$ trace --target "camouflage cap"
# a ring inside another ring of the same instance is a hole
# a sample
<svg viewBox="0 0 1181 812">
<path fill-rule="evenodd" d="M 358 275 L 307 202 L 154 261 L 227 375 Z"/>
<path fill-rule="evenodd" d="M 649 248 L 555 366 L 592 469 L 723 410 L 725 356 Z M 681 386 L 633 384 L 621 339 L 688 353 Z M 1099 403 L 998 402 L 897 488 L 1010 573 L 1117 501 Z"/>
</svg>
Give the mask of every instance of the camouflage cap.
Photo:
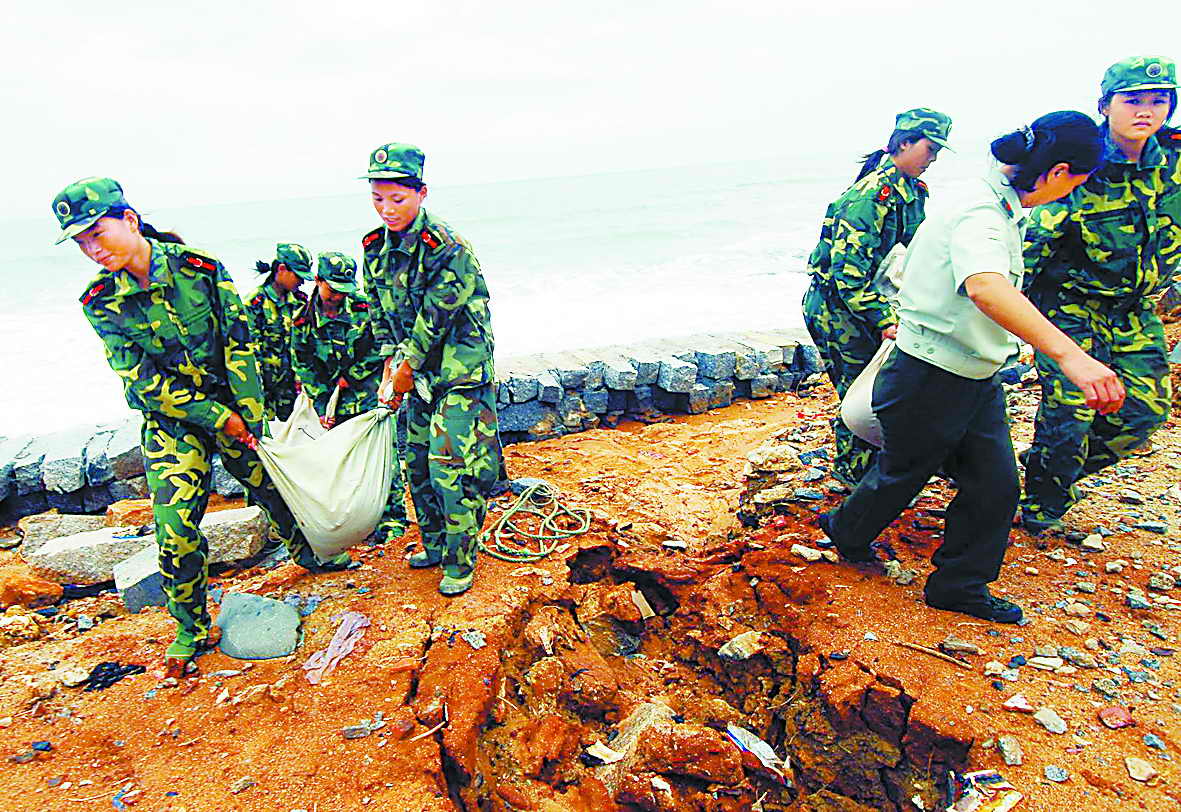
<svg viewBox="0 0 1181 812">
<path fill-rule="evenodd" d="M 313 279 L 312 261 L 312 254 L 303 246 L 295 243 L 278 243 L 276 247 L 275 264 L 283 263 L 302 280 L 308 281 Z"/>
<path fill-rule="evenodd" d="M 425 158 L 424 153 L 418 148 L 412 145 L 399 143 L 389 143 L 376 148 L 370 155 L 368 172 L 361 179 L 386 179 L 411 178 L 422 181 Z"/>
<path fill-rule="evenodd" d="M 1177 89 L 1176 65 L 1173 61 L 1163 57 L 1143 56 L 1135 56 L 1119 61 L 1108 68 L 1103 77 L 1101 84 L 1101 95 L 1105 97 L 1115 92 L 1130 92 L 1142 90 L 1165 89 Z"/>
<path fill-rule="evenodd" d="M 111 178 L 99 177 L 88 177 L 66 186 L 54 199 L 52 206 L 55 215 L 61 224 L 62 232 L 54 244 L 59 244 L 81 233 L 114 208 L 129 208 L 123 195 L 123 191 L 119 183 Z"/>
<path fill-rule="evenodd" d="M 356 280 L 356 262 L 353 257 L 340 252 L 330 251 L 318 254 L 316 280 L 326 282 L 337 292 L 348 294 L 356 293 L 358 287 Z"/>
<path fill-rule="evenodd" d="M 915 108 L 899 113 L 896 117 L 895 130 L 917 131 L 927 138 L 941 147 L 948 147 L 947 140 L 949 136 L 952 124 L 951 118 L 947 115 L 928 108 Z"/>
</svg>

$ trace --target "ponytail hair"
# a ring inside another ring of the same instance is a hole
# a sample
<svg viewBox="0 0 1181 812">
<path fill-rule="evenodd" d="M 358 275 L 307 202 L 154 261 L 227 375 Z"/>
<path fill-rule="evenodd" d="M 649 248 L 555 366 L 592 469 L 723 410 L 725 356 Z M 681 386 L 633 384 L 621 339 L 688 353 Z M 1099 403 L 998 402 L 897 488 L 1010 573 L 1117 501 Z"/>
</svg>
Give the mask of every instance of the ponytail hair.
<svg viewBox="0 0 1181 812">
<path fill-rule="evenodd" d="M 904 144 L 917 142 L 926 136 L 920 130 L 896 130 L 891 134 L 886 148 L 873 151 L 864 155 L 860 159 L 863 164 L 855 180 L 859 180 L 877 168 L 880 162 L 887 154 L 896 155 Z"/>
<path fill-rule="evenodd" d="M 1019 191 L 1032 192 L 1038 179 L 1059 163 L 1067 163 L 1072 174 L 1091 174 L 1102 164 L 1103 138 L 1100 129 L 1089 116 L 1077 111 L 1058 111 L 1040 117 L 1030 125 L 995 139 L 991 144 L 991 153 L 1000 163 L 1016 167 L 1016 171 L 1011 180 L 1012 187 Z"/>
<path fill-rule="evenodd" d="M 143 220 L 142 216 L 134 209 L 128 206 L 114 206 L 104 216 L 116 218 L 122 218 L 126 211 L 131 211 L 136 215 L 141 235 L 149 239 L 163 243 L 185 244 L 183 239 L 174 232 L 162 232 Z"/>
</svg>

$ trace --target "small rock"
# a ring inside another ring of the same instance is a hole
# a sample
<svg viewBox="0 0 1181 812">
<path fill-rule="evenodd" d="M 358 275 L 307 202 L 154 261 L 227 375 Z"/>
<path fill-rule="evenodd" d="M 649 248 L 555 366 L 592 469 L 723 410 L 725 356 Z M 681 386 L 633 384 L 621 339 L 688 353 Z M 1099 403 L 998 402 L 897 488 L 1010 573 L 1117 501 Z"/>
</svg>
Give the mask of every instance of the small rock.
<svg viewBox="0 0 1181 812">
<path fill-rule="evenodd" d="M 764 648 L 762 642 L 763 632 L 752 630 L 737 635 L 718 649 L 719 656 L 730 661 L 745 661 L 755 654 L 761 652 Z"/>
<path fill-rule="evenodd" d="M 1166 749 L 1164 742 L 1157 734 L 1149 733 L 1144 735 L 1143 740 L 1146 746 L 1163 751 Z"/>
<path fill-rule="evenodd" d="M 1120 559 L 1107 562 L 1105 565 L 1105 572 L 1108 574 L 1120 574 L 1129 565 L 1127 561 Z"/>
<path fill-rule="evenodd" d="M 1037 711 L 1034 715 L 1034 719 L 1040 723 L 1045 729 L 1054 734 L 1062 734 L 1066 732 L 1068 727 L 1065 721 L 1061 718 L 1057 712 L 1050 708 L 1046 707 Z"/>
<path fill-rule="evenodd" d="M 991 661 L 985 664 L 983 672 L 985 676 L 1000 676 L 1006 670 L 1005 665 L 997 661 Z"/>
<path fill-rule="evenodd" d="M 1046 765 L 1042 771 L 1046 779 L 1058 783 L 1062 783 L 1068 781 L 1069 775 L 1066 770 L 1055 765 Z"/>
<path fill-rule="evenodd" d="M 1005 710 L 1023 713 L 1034 713 L 1035 709 L 1025 696 L 1018 693 L 1005 700 L 1002 706 Z"/>
<path fill-rule="evenodd" d="M 1147 583 L 1147 588 L 1160 591 L 1165 591 L 1173 589 L 1177 586 L 1176 580 L 1171 574 L 1162 572 L 1157 572 L 1149 575 Z"/>
<path fill-rule="evenodd" d="M 93 618 L 85 614 L 76 616 L 76 628 L 80 631 L 87 631 L 93 628 L 95 624 Z"/>
<path fill-rule="evenodd" d="M 373 732 L 367 722 L 356 725 L 344 727 L 341 732 L 344 738 L 348 740 L 357 739 L 367 737 Z"/>
<path fill-rule="evenodd" d="M 949 634 L 939 645 L 939 648 L 946 653 L 951 654 L 958 654 L 956 653 L 979 655 L 981 652 L 978 646 L 957 637 L 953 634 Z"/>
<path fill-rule="evenodd" d="M 1112 706 L 1098 710 L 1098 717 L 1103 724 L 1110 729 L 1119 729 L 1132 726 L 1136 724 L 1129 711 L 1125 708 L 1121 706 Z"/>
<path fill-rule="evenodd" d="M 65 669 L 55 672 L 60 682 L 67 687 L 76 687 L 86 682 L 90 673 L 87 669 L 75 667 Z"/>
<path fill-rule="evenodd" d="M 1064 622 L 1064 627 L 1072 633 L 1080 636 L 1084 635 L 1090 628 L 1090 624 L 1086 622 L 1075 619 L 1071 619 Z"/>
<path fill-rule="evenodd" d="M 1127 504 L 1140 505 L 1144 503 L 1144 499 L 1139 492 L 1133 489 L 1125 489 L 1120 491 L 1118 495 L 1119 501 L 1123 502 Z"/>
<path fill-rule="evenodd" d="M 1091 614 L 1091 609 L 1084 604 L 1077 602 L 1071 602 L 1063 610 L 1068 616 L 1077 618 L 1086 617 Z"/>
<path fill-rule="evenodd" d="M 1159 774 L 1157 770 L 1149 763 L 1141 759 L 1133 757 L 1125 757 L 1125 765 L 1129 776 L 1134 780 L 1144 783 L 1148 783 L 1154 780 Z"/>
<path fill-rule="evenodd" d="M 232 794 L 238 794 L 252 787 L 256 786 L 256 782 L 251 777 L 243 777 L 232 783 L 229 789 Z"/>
<path fill-rule="evenodd" d="M 1137 594 L 1129 594 L 1126 598 L 1126 603 L 1130 608 L 1143 610 L 1152 609 L 1151 603 L 1142 596 Z"/>
<path fill-rule="evenodd" d="M 1093 552 L 1102 552 L 1106 550 L 1107 546 L 1100 534 L 1091 534 L 1084 539 L 1080 545 L 1084 551 Z"/>
<path fill-rule="evenodd" d="M 1056 670 L 1062 667 L 1066 663 L 1061 657 L 1043 657 L 1035 656 L 1030 659 L 1028 664 L 1033 667 L 1041 670 L 1052 671 Z"/>
<path fill-rule="evenodd" d="M 1023 762 L 1023 752 L 1020 743 L 1016 737 L 1009 735 L 1003 735 L 998 738 L 997 743 L 997 747 L 1001 754 L 1006 765 L 1011 766 L 1020 766 Z"/>
<path fill-rule="evenodd" d="M 1149 532 L 1160 534 L 1167 534 L 1169 530 L 1169 526 L 1166 522 L 1152 521 L 1136 523 L 1133 527 Z"/>
<path fill-rule="evenodd" d="M 662 544 L 662 546 L 669 549 L 686 550 L 688 546 L 684 540 L 674 538 L 665 540 Z"/>
<path fill-rule="evenodd" d="M 810 563 L 814 563 L 822 560 L 823 556 L 822 551 L 797 543 L 792 545 L 790 552 L 795 555 Z"/>
<path fill-rule="evenodd" d="M 793 498 L 799 501 L 819 501 L 825 498 L 823 492 L 815 488 L 800 488 L 793 491 Z"/>
</svg>

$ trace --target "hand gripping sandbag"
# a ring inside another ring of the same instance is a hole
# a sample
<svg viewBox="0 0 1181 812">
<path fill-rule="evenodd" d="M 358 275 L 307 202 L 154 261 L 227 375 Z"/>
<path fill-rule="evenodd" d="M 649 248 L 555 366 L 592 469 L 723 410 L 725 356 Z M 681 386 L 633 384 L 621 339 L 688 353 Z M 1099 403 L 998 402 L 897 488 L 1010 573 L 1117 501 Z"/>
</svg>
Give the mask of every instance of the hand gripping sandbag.
<svg viewBox="0 0 1181 812">
<path fill-rule="evenodd" d="M 373 531 L 383 514 L 389 493 L 394 464 L 393 441 L 395 422 L 389 409 L 377 408 L 357 416 L 310 440 L 305 438 L 282 442 L 275 438 L 260 439 L 258 452 L 262 462 L 318 558 L 327 560 L 362 540 Z"/>
<path fill-rule="evenodd" d="M 882 428 L 872 408 L 873 389 L 877 374 L 896 344 L 893 340 L 885 340 L 866 368 L 858 376 L 848 390 L 840 405 L 840 416 L 844 423 L 857 437 L 879 448 L 882 446 Z"/>
</svg>

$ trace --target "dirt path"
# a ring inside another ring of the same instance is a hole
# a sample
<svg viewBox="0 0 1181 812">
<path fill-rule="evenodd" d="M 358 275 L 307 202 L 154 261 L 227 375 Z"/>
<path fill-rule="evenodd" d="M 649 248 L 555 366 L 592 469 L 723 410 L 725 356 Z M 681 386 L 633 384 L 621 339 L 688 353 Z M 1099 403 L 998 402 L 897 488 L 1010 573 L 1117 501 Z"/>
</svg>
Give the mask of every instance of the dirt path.
<svg viewBox="0 0 1181 812">
<path fill-rule="evenodd" d="M 168 688 L 150 671 L 91 694 L 59 683 L 61 672 L 107 660 L 155 665 L 169 636 L 172 621 L 155 609 L 128 618 L 111 595 L 71 601 L 39 640 L 0 651 L 0 756 L 18 755 L 40 740 L 53 746 L 27 763 L 3 762 L 0 808 L 15 810 L 111 809 L 116 792 L 128 808 L 160 810 L 281 810 L 612 809 L 612 796 L 644 809 L 751 809 L 760 797 L 764 809 L 933 809 L 949 768 L 996 767 L 1027 796 L 1020 809 L 1169 809 L 1181 803 L 1181 718 L 1175 610 L 1129 608 L 1127 588 L 1146 590 L 1148 576 L 1181 564 L 1177 532 L 1181 501 L 1168 492 L 1181 478 L 1181 433 L 1175 420 L 1158 435 L 1152 450 L 1120 467 L 1069 518 L 1076 527 L 1113 529 L 1104 552 L 1088 552 L 1058 536 L 1036 541 L 1016 531 L 998 589 L 1024 606 L 1032 622 L 1023 628 L 991 625 L 924 607 L 920 591 L 949 491 L 935 486 L 887 534 L 903 565 L 921 573 L 915 583 L 900 587 L 873 569 L 802 561 L 789 548 L 818 538 L 811 513 L 837 499 L 781 506 L 782 518 L 748 530 L 735 520 L 746 453 L 778 433 L 803 451 L 826 444 L 830 397 L 779 396 L 669 423 L 595 431 L 507 450 L 513 475 L 543 477 L 598 516 L 590 533 L 561 555 L 528 567 L 483 559 L 473 591 L 449 602 L 435 592 L 437 573 L 408 570 L 398 549 L 360 549 L 361 570 L 315 577 L 292 565 L 227 575 L 219 586 L 272 596 L 317 595 L 324 600 L 304 622 L 304 642 L 294 658 L 244 666 L 218 652 L 200 658 L 202 677 Z M 298 664 L 330 640 L 338 612 L 363 612 L 372 623 L 360 645 L 322 685 L 309 685 Z M 794 791 L 747 764 L 721 732 L 729 722 L 757 734 L 794 762 Z M 1051 672 L 1024 665 L 1002 676 L 985 676 L 986 663 L 1034 655 L 1070 648 L 1084 656 Z M 1001 704 L 1015 693 L 1058 712 L 1070 729 L 1059 735 Z M 897 643 L 935 647 L 951 633 L 982 650 L 961 667 Z M 597 740 L 625 754 L 624 768 L 590 766 L 579 755 Z M 1097 710 L 1123 702 L 1137 726 L 1110 731 L 1097 720 Z M 748 631 L 755 653 L 739 662 L 718 656 L 717 648 Z M 1033 390 L 1019 390 L 1012 399 L 1018 438 L 1026 438 Z M 1025 752 L 1022 766 L 1006 766 L 992 742 L 1013 734 Z M 1129 778 L 1126 756 L 1145 760 L 1161 775 L 1149 786 Z M 375 718 L 385 724 L 367 736 L 346 740 L 341 730 Z M 1167 533 L 1119 527 L 1163 519 Z M 71 616 L 107 617 L 80 634 Z M 637 589 L 656 614 L 645 620 L 632 596 Z M 1066 771 L 1065 784 L 1046 780 L 1047 765 Z M 1143 505 L 1120 500 L 1127 488 L 1137 491 Z M 1118 574 L 1105 571 L 1118 558 L 1129 563 Z"/>
</svg>

